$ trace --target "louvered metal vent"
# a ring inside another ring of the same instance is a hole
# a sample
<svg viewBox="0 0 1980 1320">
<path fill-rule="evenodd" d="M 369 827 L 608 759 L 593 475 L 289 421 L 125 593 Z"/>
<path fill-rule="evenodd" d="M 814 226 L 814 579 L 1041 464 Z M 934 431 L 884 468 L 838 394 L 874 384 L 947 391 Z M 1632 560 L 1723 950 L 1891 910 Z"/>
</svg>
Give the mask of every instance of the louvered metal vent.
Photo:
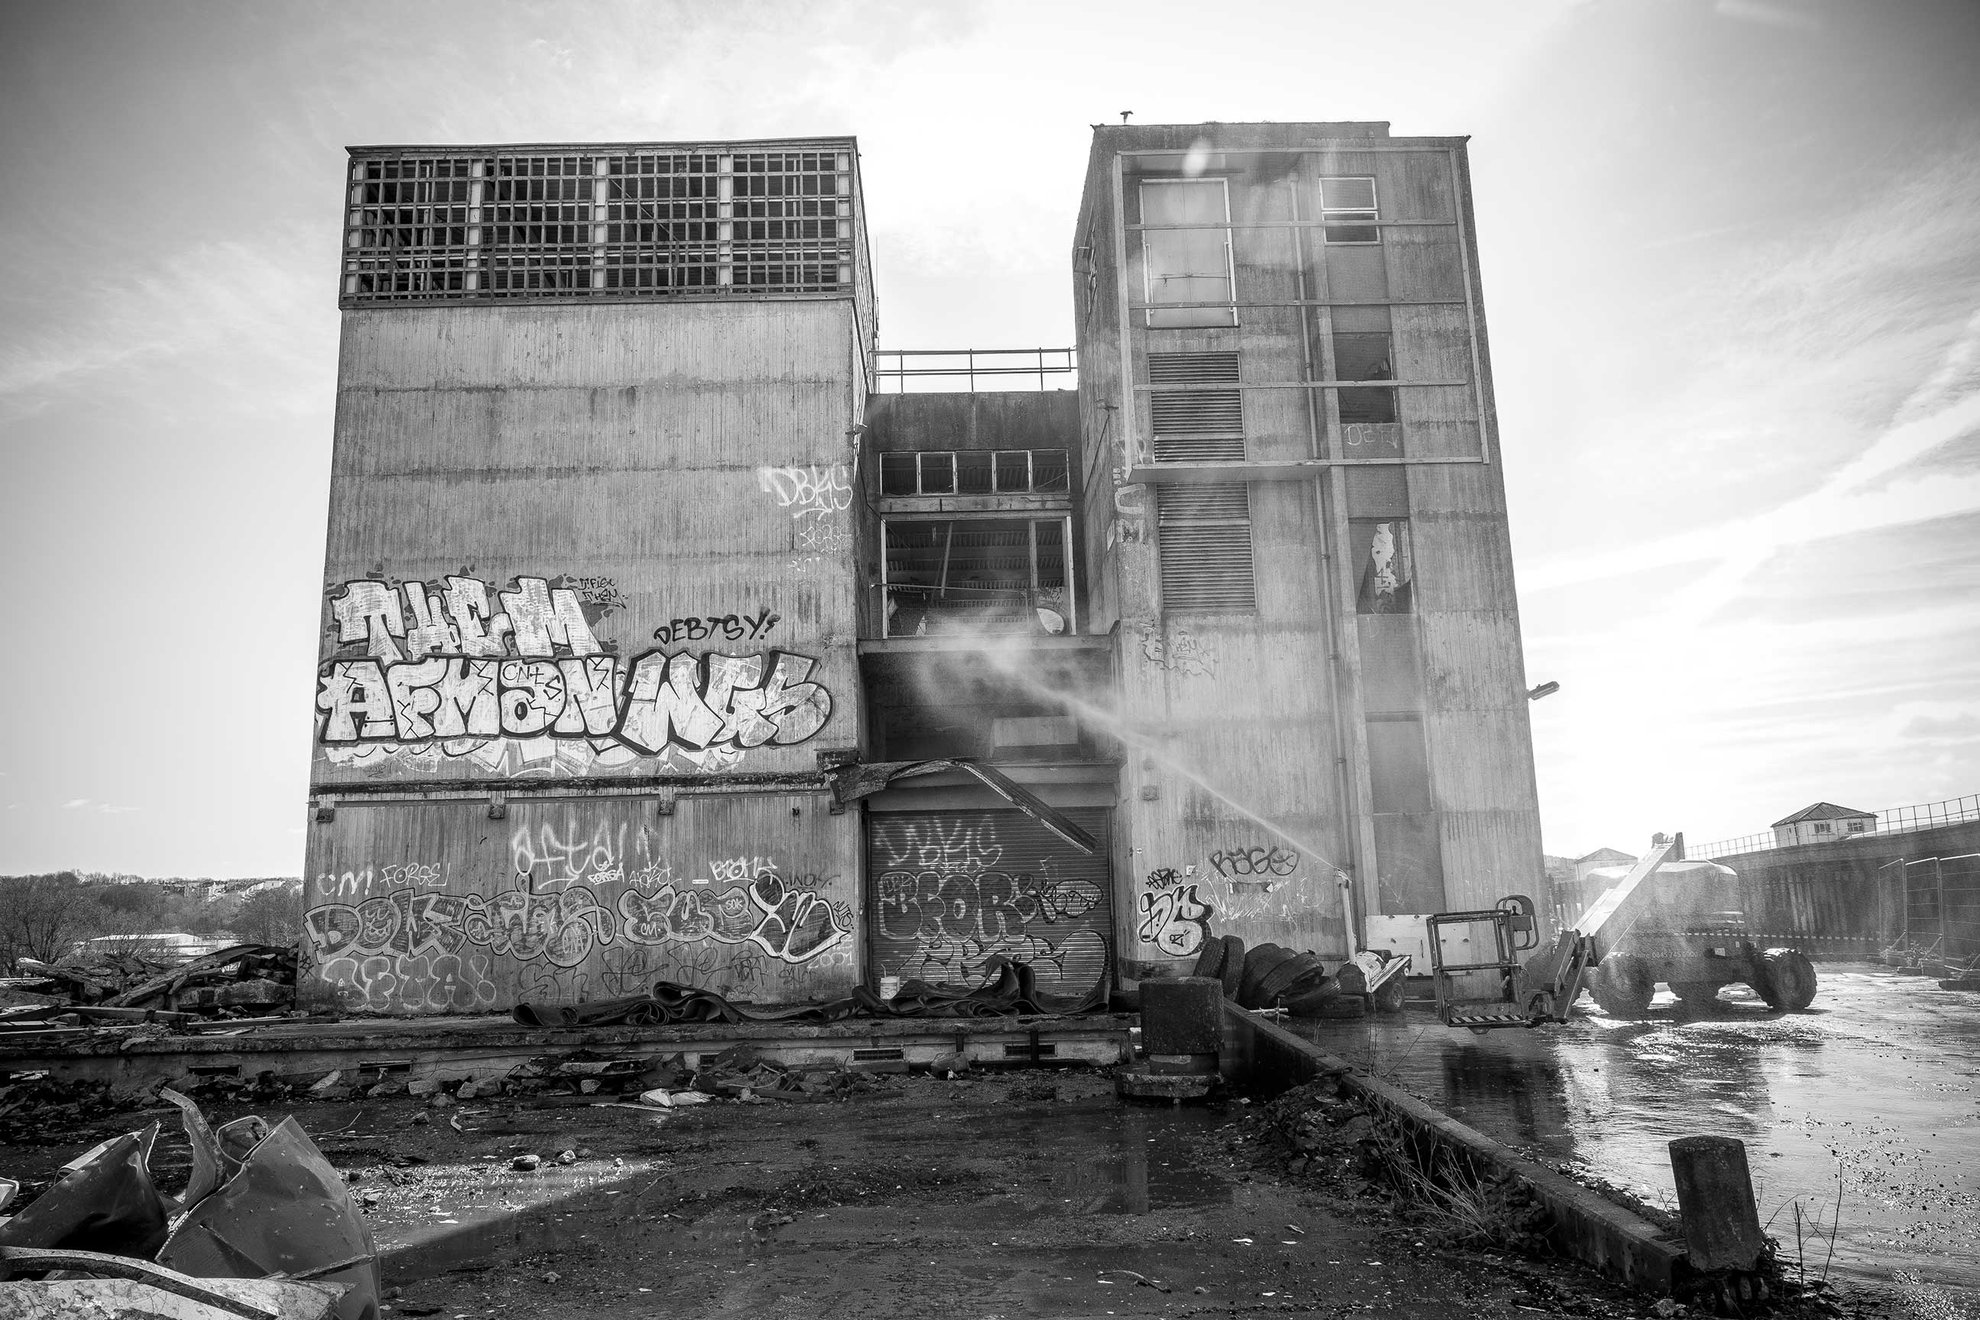
<svg viewBox="0 0 1980 1320">
<path fill-rule="evenodd" d="M 1158 543 L 1164 612 L 1248 611 L 1256 607 L 1247 487 L 1243 482 L 1158 487 Z"/>
<path fill-rule="evenodd" d="M 1151 392 L 1150 405 L 1153 456 L 1156 461 L 1242 461 L 1245 456 L 1241 391 L 1195 389 L 1175 392 Z M 1147 359 L 1151 385 L 1202 385 L 1235 384 L 1240 379 L 1237 352 L 1197 352 L 1193 353 L 1149 353 Z"/>
</svg>

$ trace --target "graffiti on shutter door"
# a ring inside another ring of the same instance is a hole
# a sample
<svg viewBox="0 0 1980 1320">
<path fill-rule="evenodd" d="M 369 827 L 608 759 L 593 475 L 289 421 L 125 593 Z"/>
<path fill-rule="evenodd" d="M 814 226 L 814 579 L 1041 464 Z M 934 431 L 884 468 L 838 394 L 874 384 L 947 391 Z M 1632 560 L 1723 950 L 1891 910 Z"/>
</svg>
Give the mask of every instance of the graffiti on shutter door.
<svg viewBox="0 0 1980 1320">
<path fill-rule="evenodd" d="M 1082 855 L 1020 811 L 874 813 L 868 818 L 872 945 L 877 975 L 982 984 L 989 959 L 999 955 L 1033 966 L 1040 990 L 1059 995 L 1082 995 L 1101 981 L 1107 971 L 1111 922 L 1106 810 L 1089 808 L 1066 813 L 1102 844 L 1096 855 Z"/>
</svg>

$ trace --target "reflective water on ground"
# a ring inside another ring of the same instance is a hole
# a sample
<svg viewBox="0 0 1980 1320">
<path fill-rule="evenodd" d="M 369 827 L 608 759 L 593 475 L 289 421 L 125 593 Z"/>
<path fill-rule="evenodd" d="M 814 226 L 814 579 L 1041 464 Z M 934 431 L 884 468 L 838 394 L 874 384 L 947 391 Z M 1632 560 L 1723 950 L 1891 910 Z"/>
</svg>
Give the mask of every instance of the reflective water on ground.
<svg viewBox="0 0 1980 1320">
<path fill-rule="evenodd" d="M 1880 1282 L 1912 1275 L 1975 1307 L 1980 1301 L 1980 995 L 1940 990 L 1934 982 L 1863 964 L 1820 964 L 1820 990 L 1810 1012 L 1774 1014 L 1743 986 L 1726 988 L 1713 1011 L 1692 1014 L 1663 990 L 1642 1021 L 1607 1019 L 1584 996 L 1581 1015 L 1565 1026 L 1474 1033 L 1442 1027 L 1427 1010 L 1354 1022 L 1296 1022 L 1291 1024 L 1325 1048 L 1532 1156 L 1617 1185 L 1653 1204 L 1676 1208 L 1666 1144 L 1677 1136 L 1730 1135 L 1746 1142 L 1761 1218 L 1793 1267 Z"/>
</svg>

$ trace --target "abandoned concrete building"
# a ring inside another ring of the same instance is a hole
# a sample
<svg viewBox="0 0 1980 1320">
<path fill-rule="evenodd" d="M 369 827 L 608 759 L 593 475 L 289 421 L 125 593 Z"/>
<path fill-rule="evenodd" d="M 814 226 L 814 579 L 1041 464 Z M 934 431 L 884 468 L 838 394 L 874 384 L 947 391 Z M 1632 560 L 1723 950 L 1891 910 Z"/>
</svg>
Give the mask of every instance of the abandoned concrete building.
<svg viewBox="0 0 1980 1320">
<path fill-rule="evenodd" d="M 858 151 L 852 138 L 725 143 L 353 148 L 347 181 L 341 339 L 305 891 L 307 986 L 354 1008 L 433 1014 L 636 994 L 663 978 L 761 1004 L 822 1000 L 888 978 L 979 981 L 998 956 L 1027 962 L 1059 994 L 1189 963 L 1213 933 L 1344 956 L 1363 944 L 1421 953 L 1422 913 L 1478 907 L 1540 883 L 1542 864 L 1521 652 L 1463 138 L 1391 138 L 1384 123 L 1127 125 L 1096 129 L 1071 257 L 1076 343 L 1065 352 L 931 356 L 879 350 Z"/>
</svg>

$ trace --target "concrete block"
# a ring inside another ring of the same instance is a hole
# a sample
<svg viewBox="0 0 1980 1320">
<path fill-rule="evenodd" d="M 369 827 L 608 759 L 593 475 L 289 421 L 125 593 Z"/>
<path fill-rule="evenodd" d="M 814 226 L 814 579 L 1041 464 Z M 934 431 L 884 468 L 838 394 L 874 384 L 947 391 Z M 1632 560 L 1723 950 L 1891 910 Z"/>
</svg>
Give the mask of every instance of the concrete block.
<svg viewBox="0 0 1980 1320">
<path fill-rule="evenodd" d="M 1754 1270 L 1764 1247 L 1744 1144 L 1734 1137 L 1694 1136 L 1670 1141 L 1669 1151 L 1687 1248 L 1687 1258 L 1694 1270 Z"/>
<path fill-rule="evenodd" d="M 1215 1054 L 1221 1049 L 1223 1026 L 1223 988 L 1220 981 L 1212 978 L 1186 977 L 1146 981 L 1141 985 L 1143 1048 L 1150 1055 L 1182 1055 Z"/>
</svg>

